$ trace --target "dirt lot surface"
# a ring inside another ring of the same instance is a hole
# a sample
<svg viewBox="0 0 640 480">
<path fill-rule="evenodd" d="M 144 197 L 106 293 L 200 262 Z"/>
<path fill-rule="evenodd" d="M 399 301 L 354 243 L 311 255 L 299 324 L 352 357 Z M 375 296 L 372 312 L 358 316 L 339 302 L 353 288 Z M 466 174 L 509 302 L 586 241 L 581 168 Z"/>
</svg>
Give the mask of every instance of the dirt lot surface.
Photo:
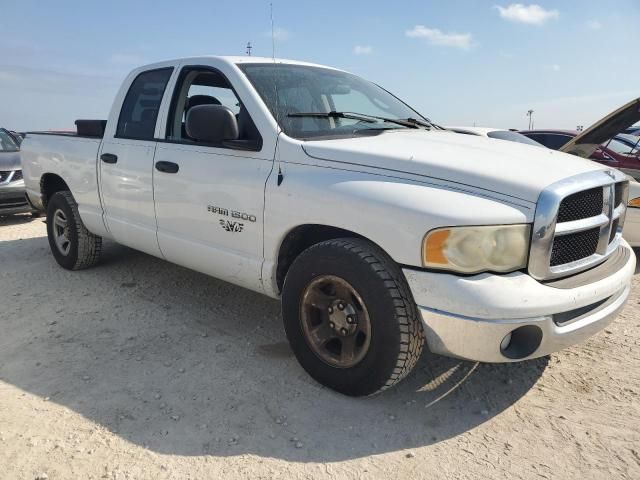
<svg viewBox="0 0 640 480">
<path fill-rule="evenodd" d="M 301 369 L 287 347 L 276 301 L 111 243 L 105 245 L 104 262 L 94 269 L 72 273 L 59 268 L 50 254 L 42 220 L 17 218 L 0 220 L 0 479 L 201 479 L 420 478 L 589 479 L 640 478 L 640 276 L 636 276 L 631 301 L 615 324 L 586 343 L 544 359 L 509 365 L 481 365 L 424 354 L 414 374 L 396 388 L 374 398 L 354 399 L 341 396 L 316 384 Z"/>
</svg>

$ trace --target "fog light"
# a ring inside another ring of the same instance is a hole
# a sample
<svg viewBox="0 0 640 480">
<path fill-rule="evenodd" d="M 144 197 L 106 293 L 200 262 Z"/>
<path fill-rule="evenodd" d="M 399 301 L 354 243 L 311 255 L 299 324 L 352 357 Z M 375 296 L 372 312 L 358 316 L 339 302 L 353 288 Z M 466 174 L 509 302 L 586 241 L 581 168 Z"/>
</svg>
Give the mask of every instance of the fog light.
<svg viewBox="0 0 640 480">
<path fill-rule="evenodd" d="M 508 348 L 511 342 L 512 338 L 512 333 L 510 332 L 504 337 L 500 344 L 500 349 L 503 353 Z"/>
<path fill-rule="evenodd" d="M 509 359 L 516 360 L 521 360 L 534 354 L 541 344 L 543 334 L 541 329 L 536 325 L 525 325 L 515 329 L 505 336 L 501 342 L 500 346 L 502 355 Z"/>
</svg>

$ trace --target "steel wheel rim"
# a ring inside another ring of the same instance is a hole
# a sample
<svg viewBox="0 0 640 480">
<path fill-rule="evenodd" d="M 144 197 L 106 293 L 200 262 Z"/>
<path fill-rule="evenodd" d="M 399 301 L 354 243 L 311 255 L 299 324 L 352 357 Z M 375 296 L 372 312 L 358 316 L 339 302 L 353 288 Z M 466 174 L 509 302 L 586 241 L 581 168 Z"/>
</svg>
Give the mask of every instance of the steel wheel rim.
<svg viewBox="0 0 640 480">
<path fill-rule="evenodd" d="M 65 256 L 68 255 L 71 247 L 71 242 L 69 238 L 69 230 L 67 218 L 65 214 L 61 209 L 57 209 L 54 213 L 53 218 L 52 232 L 55 245 L 60 253 Z"/>
<path fill-rule="evenodd" d="M 311 281 L 305 288 L 302 295 L 300 305 L 300 319 L 303 333 L 307 343 L 316 356 L 329 365 L 339 368 L 349 368 L 358 364 L 368 352 L 371 340 L 371 324 L 369 315 L 364 302 L 356 290 L 342 278 L 331 275 L 322 275 Z"/>
</svg>

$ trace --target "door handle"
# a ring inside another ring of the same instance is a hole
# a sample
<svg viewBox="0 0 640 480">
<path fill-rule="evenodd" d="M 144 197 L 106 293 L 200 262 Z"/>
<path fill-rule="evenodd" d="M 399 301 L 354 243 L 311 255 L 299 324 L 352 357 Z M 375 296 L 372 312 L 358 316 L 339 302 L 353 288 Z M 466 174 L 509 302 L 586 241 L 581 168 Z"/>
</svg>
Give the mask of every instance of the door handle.
<svg viewBox="0 0 640 480">
<path fill-rule="evenodd" d="M 103 153 L 100 157 L 100 158 L 104 163 L 113 164 L 117 163 L 118 158 L 117 155 L 108 153 Z"/>
<path fill-rule="evenodd" d="M 179 165 L 173 162 L 165 161 L 160 161 L 156 162 L 155 166 L 157 170 L 166 173 L 177 173 L 179 170 Z"/>
</svg>

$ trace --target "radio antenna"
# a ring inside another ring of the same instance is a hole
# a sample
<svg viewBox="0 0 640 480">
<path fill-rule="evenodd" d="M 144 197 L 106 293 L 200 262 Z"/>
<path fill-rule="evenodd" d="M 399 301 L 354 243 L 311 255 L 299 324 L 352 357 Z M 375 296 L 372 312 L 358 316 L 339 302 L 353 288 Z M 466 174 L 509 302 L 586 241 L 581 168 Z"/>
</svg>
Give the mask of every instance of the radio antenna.
<svg viewBox="0 0 640 480">
<path fill-rule="evenodd" d="M 270 3 L 270 11 L 271 29 L 272 49 L 272 59 L 276 60 L 275 59 L 275 35 L 274 30 L 273 9 L 273 3 Z"/>
<path fill-rule="evenodd" d="M 280 122 L 281 113 L 280 110 L 278 88 L 276 74 L 274 70 L 274 82 L 275 104 L 275 112 L 276 122 L 278 126 L 278 136 L 276 139 L 276 143 L 279 136 L 279 132 L 282 130 Z M 270 2 L 270 12 L 271 28 L 272 50 L 272 60 L 274 64 L 276 63 L 275 58 L 275 33 L 274 29 L 273 8 L 273 4 L 274 3 Z M 281 171 L 279 166 L 278 186 L 281 182 Z"/>
</svg>

